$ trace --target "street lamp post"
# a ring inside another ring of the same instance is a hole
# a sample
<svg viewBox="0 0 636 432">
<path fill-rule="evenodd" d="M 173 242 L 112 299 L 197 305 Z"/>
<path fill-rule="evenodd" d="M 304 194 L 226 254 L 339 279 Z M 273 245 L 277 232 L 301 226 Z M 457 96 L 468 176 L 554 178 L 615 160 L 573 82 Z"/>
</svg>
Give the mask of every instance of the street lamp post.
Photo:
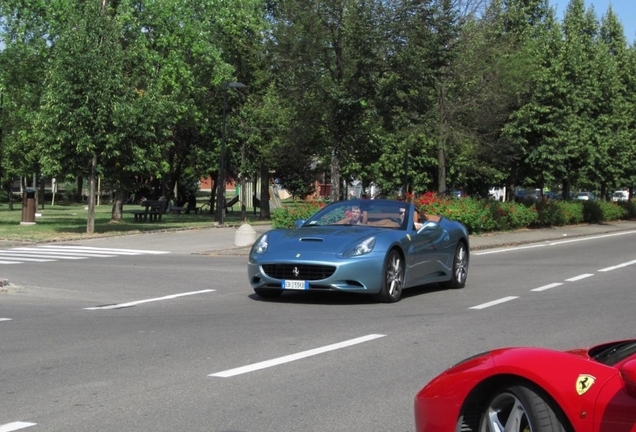
<svg viewBox="0 0 636 432">
<path fill-rule="evenodd" d="M 222 127 L 222 138 L 220 158 L 219 177 L 219 183 L 217 189 L 217 209 L 216 207 L 217 214 L 216 219 L 221 226 L 224 221 L 225 199 L 225 181 L 226 183 L 225 162 L 226 136 L 226 121 L 227 99 L 227 88 L 243 88 L 247 86 L 239 82 L 229 82 L 224 84 L 223 85 L 223 104 Z"/>
</svg>

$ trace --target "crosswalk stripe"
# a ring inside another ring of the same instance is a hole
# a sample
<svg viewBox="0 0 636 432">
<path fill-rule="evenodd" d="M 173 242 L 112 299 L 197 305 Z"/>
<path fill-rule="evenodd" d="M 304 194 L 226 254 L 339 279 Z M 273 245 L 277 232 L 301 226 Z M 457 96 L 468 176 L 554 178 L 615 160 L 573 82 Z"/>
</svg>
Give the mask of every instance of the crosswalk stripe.
<svg viewBox="0 0 636 432">
<path fill-rule="evenodd" d="M 22 259 L 22 257 L 45 258 L 49 258 L 59 260 L 57 259 L 77 260 L 86 259 L 89 257 L 83 256 L 53 256 L 48 254 L 44 255 L 31 253 L 26 253 L 15 253 L 7 254 L 11 257 L 15 257 L 17 259 Z"/>
<path fill-rule="evenodd" d="M 33 258 L 30 254 L 29 257 L 19 257 L 20 261 L 37 262 L 52 262 L 56 260 L 52 259 L 43 259 Z M 0 260 L 16 258 L 16 256 L 14 255 L 8 255 L 0 254 Z"/>
<path fill-rule="evenodd" d="M 41 250 L 44 252 L 52 251 L 53 252 L 76 253 L 88 254 L 105 253 L 115 256 L 128 256 L 143 255 L 143 252 L 125 252 L 115 251 L 107 249 L 101 250 L 97 249 L 93 250 L 89 250 L 77 248 L 73 248 L 69 247 L 61 248 L 43 247 Z"/>
<path fill-rule="evenodd" d="M 0 265 L 16 264 L 32 262 L 50 262 L 60 260 L 78 260 L 92 258 L 107 258 L 120 256 L 141 255 L 145 254 L 150 255 L 168 254 L 171 252 L 163 251 L 105 248 L 65 245 L 60 246 L 52 245 L 42 245 L 35 247 L 20 247 L 8 249 L 0 249 Z"/>
<path fill-rule="evenodd" d="M 91 257 L 112 257 L 116 255 L 110 255 L 93 253 L 77 252 L 62 252 L 45 250 L 38 248 L 13 248 L 12 250 L 21 251 L 19 252 L 26 251 L 31 251 L 36 252 L 40 254 L 54 256 L 61 256 L 59 255 L 68 256 Z"/>
<path fill-rule="evenodd" d="M 67 249 L 90 250 L 94 250 L 107 252 L 112 253 L 118 252 L 128 254 L 128 253 L 145 254 L 169 254 L 170 252 L 166 251 L 144 250 L 125 249 L 107 248 L 103 248 L 83 246 L 62 246 L 44 245 L 40 248 L 54 248 Z"/>
</svg>

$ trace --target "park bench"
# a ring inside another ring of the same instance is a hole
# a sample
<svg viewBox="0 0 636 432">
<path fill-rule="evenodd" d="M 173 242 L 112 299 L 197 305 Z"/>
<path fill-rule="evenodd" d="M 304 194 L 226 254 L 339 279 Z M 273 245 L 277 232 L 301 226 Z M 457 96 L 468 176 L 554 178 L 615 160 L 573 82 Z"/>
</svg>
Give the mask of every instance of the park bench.
<svg viewBox="0 0 636 432">
<path fill-rule="evenodd" d="M 233 205 L 235 205 L 239 200 L 239 196 L 237 195 L 232 198 L 233 199 L 227 200 L 226 198 L 225 207 L 225 211 L 227 215 L 228 211 L 228 209 L 231 213 L 233 210 Z"/>
<path fill-rule="evenodd" d="M 198 207 L 172 207 L 171 209 L 171 213 L 174 214 L 184 214 L 182 213 L 188 214 L 193 211 L 197 215 L 200 208 Z"/>
<path fill-rule="evenodd" d="M 132 212 L 135 221 L 144 221 L 142 222 L 152 221 L 150 222 L 156 221 L 160 222 L 162 218 L 163 213 L 165 213 L 167 205 L 167 200 L 144 200 L 140 205 L 146 208 L 143 210 L 133 210 Z"/>
</svg>

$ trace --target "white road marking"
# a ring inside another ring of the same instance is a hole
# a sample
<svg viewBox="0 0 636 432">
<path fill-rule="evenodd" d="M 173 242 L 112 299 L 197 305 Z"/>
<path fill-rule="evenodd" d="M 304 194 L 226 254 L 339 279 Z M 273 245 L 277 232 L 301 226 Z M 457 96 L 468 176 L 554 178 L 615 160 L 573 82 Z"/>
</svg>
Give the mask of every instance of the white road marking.
<svg viewBox="0 0 636 432">
<path fill-rule="evenodd" d="M 13 423 L 3 424 L 5 425 L 0 425 L 0 432 L 10 432 L 29 427 L 37 425 L 35 424 L 37 423 L 21 422 L 11 422 Z"/>
<path fill-rule="evenodd" d="M 634 231 L 629 231 L 614 233 L 595 236 L 583 237 L 574 239 L 558 241 L 553 242 L 549 243 L 550 246 L 582 241 L 593 240 L 603 238 L 619 236 L 632 234 L 636 234 L 636 230 Z"/>
<path fill-rule="evenodd" d="M 372 334 L 366 336 L 310 350 L 278 358 L 249 365 L 216 373 L 207 376 L 225 378 L 267 368 L 316 355 L 335 350 L 366 342 L 386 336 L 381 334 Z"/>
<path fill-rule="evenodd" d="M 548 246 L 545 244 L 538 244 L 536 245 L 524 246 L 501 249 L 492 250 L 481 252 L 476 252 L 472 254 L 474 255 L 485 255 L 499 253 L 519 250 L 536 248 Z"/>
<path fill-rule="evenodd" d="M 472 255 L 485 255 L 506 252 L 521 250 L 525 249 L 549 246 L 554 246 L 568 243 L 586 241 L 610 237 L 633 234 L 636 234 L 636 230 L 632 231 L 626 231 L 615 233 L 601 235 L 595 236 L 588 236 L 574 239 L 554 241 L 549 243 L 544 243 L 526 246 L 512 247 L 498 249 L 472 253 Z"/>
<path fill-rule="evenodd" d="M 150 255 L 169 254 L 170 252 L 164 251 L 105 248 L 82 246 L 70 246 L 43 245 L 35 247 L 21 247 L 9 249 L 0 249 L 0 264 L 17 264 L 29 262 L 50 262 L 58 260 L 72 260 L 92 258 L 108 258 L 118 256 L 124 256 L 148 254 Z"/>
<path fill-rule="evenodd" d="M 572 282 L 577 281 L 593 276 L 593 274 L 581 274 L 583 275 L 576 276 L 572 278 L 566 279 L 567 282 Z"/>
<path fill-rule="evenodd" d="M 93 251 L 109 253 L 114 253 L 126 255 L 137 254 L 152 254 L 156 255 L 161 254 L 168 254 L 171 252 L 165 251 L 143 250 L 128 249 L 106 248 L 93 247 L 83 246 L 63 246 L 43 245 L 39 248 L 57 249 L 62 250 L 70 250 Z"/>
<path fill-rule="evenodd" d="M 563 283 L 554 283 L 540 287 L 532 289 L 531 291 L 538 292 L 546 290 L 563 285 Z"/>
<path fill-rule="evenodd" d="M 134 306 L 145 303 L 174 299 L 180 297 L 193 295 L 212 292 L 217 291 L 212 289 L 208 289 L 199 291 L 176 294 L 157 298 L 135 301 L 131 302 L 112 305 L 93 307 L 88 307 L 83 309 L 88 310 L 109 310 L 114 309 L 125 308 Z"/>
<path fill-rule="evenodd" d="M 489 302 L 475 306 L 468 308 L 471 309 L 482 309 L 496 305 L 510 301 L 519 298 L 518 296 L 510 296 Z"/>
<path fill-rule="evenodd" d="M 631 265 L 636 264 L 636 260 L 632 261 L 624 263 L 598 270 L 600 272 L 605 272 L 625 267 Z"/>
<path fill-rule="evenodd" d="M 13 319 L 9 318 L 0 318 L 0 321 L 10 321 Z"/>
<path fill-rule="evenodd" d="M 89 257 L 66 256 L 55 256 L 48 254 L 38 254 L 23 252 L 18 252 L 14 253 L 6 254 L 4 255 L 13 258 L 22 260 L 22 257 L 47 258 L 51 258 L 55 260 L 65 259 L 68 260 L 77 260 L 86 259 Z"/>
<path fill-rule="evenodd" d="M 20 262 L 26 261 L 31 262 L 52 262 L 56 260 L 52 259 L 42 259 L 32 258 L 20 257 Z M 0 259 L 4 260 L 5 259 L 9 259 L 16 258 L 16 256 L 14 255 L 8 255 L 0 254 Z M 27 255 L 30 256 L 32 255 Z"/>
<path fill-rule="evenodd" d="M 30 252 L 36 252 L 40 254 L 52 256 L 69 256 L 92 257 L 112 257 L 116 255 L 100 254 L 88 252 L 78 252 L 70 251 L 72 252 L 65 251 L 53 250 L 41 248 L 25 248 L 14 248 L 9 251 Z"/>
</svg>

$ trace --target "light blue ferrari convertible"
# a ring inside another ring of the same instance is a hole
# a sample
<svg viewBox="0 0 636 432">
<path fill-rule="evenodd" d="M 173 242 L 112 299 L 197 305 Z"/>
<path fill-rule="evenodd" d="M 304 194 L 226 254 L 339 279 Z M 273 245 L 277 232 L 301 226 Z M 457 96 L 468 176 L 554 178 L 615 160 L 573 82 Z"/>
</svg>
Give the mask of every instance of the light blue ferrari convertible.
<svg viewBox="0 0 636 432">
<path fill-rule="evenodd" d="M 287 291 L 341 291 L 374 294 L 380 302 L 392 303 L 400 300 L 403 289 L 430 283 L 440 283 L 447 288 L 462 288 L 466 285 L 469 263 L 469 238 L 467 230 L 461 223 L 438 216 L 419 214 L 412 203 L 388 200 L 347 200 L 327 205 L 307 220 L 297 222 L 297 227 L 292 229 L 273 229 L 260 236 L 251 248 L 248 265 L 249 283 L 260 297 L 276 297 Z"/>
</svg>

